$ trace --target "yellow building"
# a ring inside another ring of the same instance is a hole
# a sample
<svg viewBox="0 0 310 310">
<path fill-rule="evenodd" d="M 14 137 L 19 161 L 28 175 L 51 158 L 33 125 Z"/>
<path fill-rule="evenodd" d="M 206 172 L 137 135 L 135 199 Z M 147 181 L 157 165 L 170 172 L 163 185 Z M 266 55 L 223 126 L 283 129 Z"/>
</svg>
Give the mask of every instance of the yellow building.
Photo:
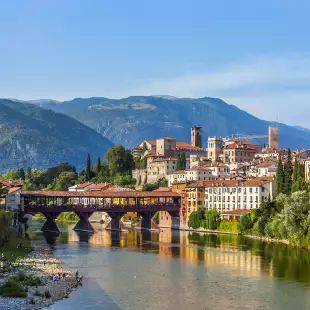
<svg viewBox="0 0 310 310">
<path fill-rule="evenodd" d="M 192 212 L 204 209 L 204 203 L 205 187 L 202 182 L 195 182 L 188 184 L 186 187 L 186 216 L 187 220 L 188 218 Z"/>
</svg>

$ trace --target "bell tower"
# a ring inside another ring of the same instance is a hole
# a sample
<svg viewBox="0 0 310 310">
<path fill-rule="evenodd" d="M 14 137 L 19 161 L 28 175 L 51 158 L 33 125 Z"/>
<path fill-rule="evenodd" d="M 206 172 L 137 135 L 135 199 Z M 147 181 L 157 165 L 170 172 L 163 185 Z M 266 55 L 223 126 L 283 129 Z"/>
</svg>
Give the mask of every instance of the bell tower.
<svg viewBox="0 0 310 310">
<path fill-rule="evenodd" d="M 194 126 L 192 127 L 191 128 L 191 145 L 195 147 L 202 148 L 202 130 L 200 126 Z"/>
</svg>

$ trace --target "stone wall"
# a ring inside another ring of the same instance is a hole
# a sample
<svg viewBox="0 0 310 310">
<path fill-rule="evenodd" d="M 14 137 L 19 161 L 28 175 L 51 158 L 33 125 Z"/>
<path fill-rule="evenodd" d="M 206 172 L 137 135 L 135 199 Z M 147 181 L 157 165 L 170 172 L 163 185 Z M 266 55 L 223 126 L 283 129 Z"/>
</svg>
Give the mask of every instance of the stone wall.
<svg viewBox="0 0 310 310">
<path fill-rule="evenodd" d="M 132 176 L 135 180 L 136 178 L 136 186 L 142 185 L 147 183 L 147 170 L 145 169 L 136 169 L 132 171 Z"/>
</svg>

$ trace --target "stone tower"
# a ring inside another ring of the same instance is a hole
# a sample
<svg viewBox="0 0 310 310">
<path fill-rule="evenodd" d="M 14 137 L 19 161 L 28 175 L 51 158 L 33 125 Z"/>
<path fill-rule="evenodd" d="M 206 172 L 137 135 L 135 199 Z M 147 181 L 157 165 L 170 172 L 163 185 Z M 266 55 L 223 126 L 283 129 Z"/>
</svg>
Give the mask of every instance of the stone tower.
<svg viewBox="0 0 310 310">
<path fill-rule="evenodd" d="M 278 127 L 274 126 L 270 126 L 269 129 L 269 147 L 271 150 L 278 149 L 279 147 L 279 131 Z"/>
<path fill-rule="evenodd" d="M 191 129 L 191 144 L 192 146 L 202 148 L 202 130 L 200 126 L 193 126 Z"/>
</svg>

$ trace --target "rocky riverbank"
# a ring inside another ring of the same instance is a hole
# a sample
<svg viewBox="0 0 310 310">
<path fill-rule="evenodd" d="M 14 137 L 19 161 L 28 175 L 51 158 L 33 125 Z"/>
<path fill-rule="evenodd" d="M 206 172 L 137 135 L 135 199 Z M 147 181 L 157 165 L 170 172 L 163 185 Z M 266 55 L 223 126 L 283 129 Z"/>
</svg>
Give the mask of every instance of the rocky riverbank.
<svg viewBox="0 0 310 310">
<path fill-rule="evenodd" d="M 41 280 L 42 285 L 38 287 L 27 287 L 27 299 L 17 298 L 0 298 L 0 310 L 14 310 L 18 309 L 35 310 L 41 309 L 49 306 L 57 301 L 68 298 L 70 294 L 77 286 L 77 282 L 74 274 L 70 271 L 62 269 L 61 261 L 52 256 L 52 251 L 49 245 L 42 241 L 32 241 L 31 244 L 33 248 L 33 251 L 25 257 L 17 260 L 16 263 L 16 270 L 8 273 L 1 273 L 0 285 L 4 284 L 9 278 L 14 276 L 19 272 L 23 272 L 29 276 L 37 277 Z M 47 289 L 50 292 L 51 298 L 44 298 L 44 293 Z M 65 274 L 65 278 L 58 279 L 60 274 Z M 53 281 L 52 276 L 57 275 L 57 281 Z"/>
</svg>

